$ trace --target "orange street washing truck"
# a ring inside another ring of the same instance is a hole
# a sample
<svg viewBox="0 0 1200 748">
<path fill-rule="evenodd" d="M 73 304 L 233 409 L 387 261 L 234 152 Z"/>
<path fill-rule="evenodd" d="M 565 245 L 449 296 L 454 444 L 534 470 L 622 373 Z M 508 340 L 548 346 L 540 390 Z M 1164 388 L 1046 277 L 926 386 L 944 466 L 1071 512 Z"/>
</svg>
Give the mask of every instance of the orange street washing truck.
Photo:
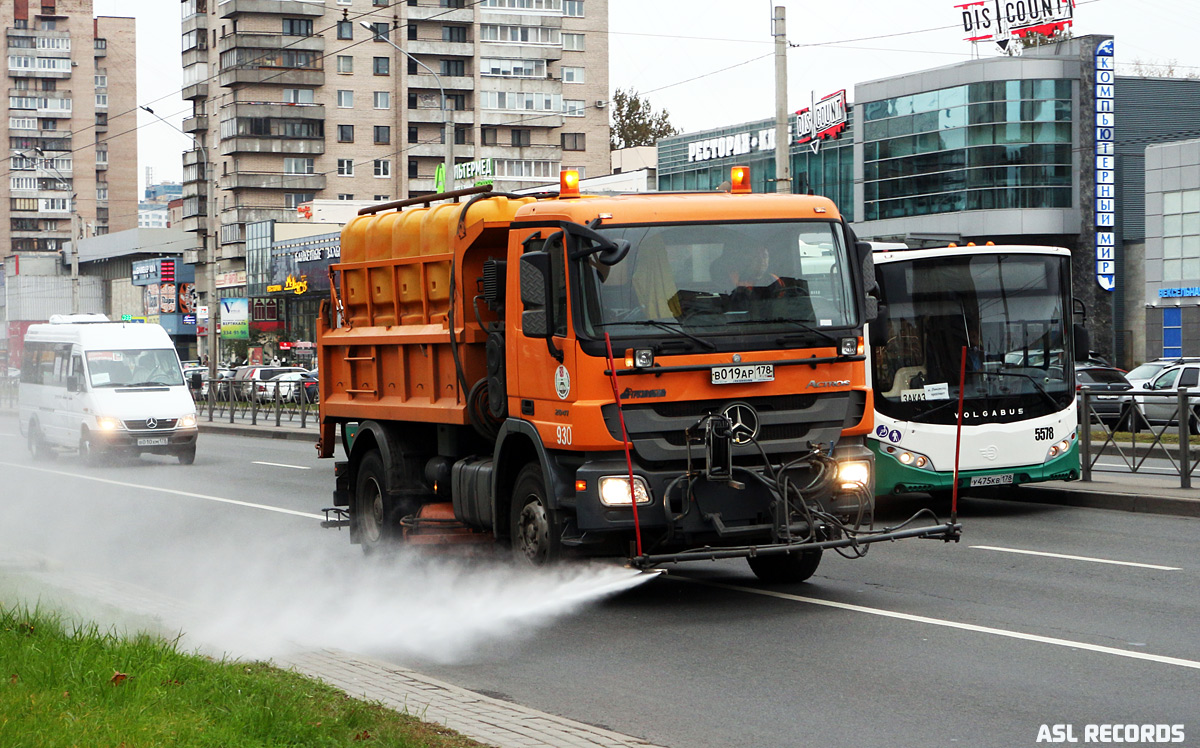
<svg viewBox="0 0 1200 748">
<path fill-rule="evenodd" d="M 746 171 L 735 169 L 733 193 L 660 193 L 605 197 L 580 196 L 575 175 L 565 171 L 559 195 L 494 194 L 485 186 L 364 208 L 343 230 L 340 264 L 318 322 L 322 457 L 333 457 L 339 424 L 346 460 L 337 462 L 334 504 L 327 526 L 349 526 L 351 539 L 369 553 L 396 544 L 505 543 L 521 558 L 538 565 L 566 556 L 623 556 L 639 569 L 682 560 L 744 557 L 765 581 L 801 581 L 812 575 L 825 548 L 859 556 L 869 543 L 908 537 L 958 538 L 957 523 L 873 529 L 873 455 L 864 442 L 874 413 L 865 373 L 863 328 L 876 311 L 869 245 L 859 245 L 832 202 L 822 197 L 748 193 Z"/>
</svg>

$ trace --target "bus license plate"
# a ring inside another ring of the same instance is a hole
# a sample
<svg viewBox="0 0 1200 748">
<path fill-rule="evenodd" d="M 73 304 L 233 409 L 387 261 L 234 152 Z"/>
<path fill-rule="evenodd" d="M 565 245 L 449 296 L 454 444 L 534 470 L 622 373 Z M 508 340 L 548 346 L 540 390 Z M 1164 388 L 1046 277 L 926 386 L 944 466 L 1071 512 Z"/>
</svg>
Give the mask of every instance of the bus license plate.
<svg viewBox="0 0 1200 748">
<path fill-rule="evenodd" d="M 1014 474 L 1000 474 L 1002 475 L 978 476 L 973 476 L 970 480 L 970 486 L 974 487 L 1004 485 L 1009 485 L 1013 483 L 1014 478 Z"/>
<path fill-rule="evenodd" d="M 741 365 L 714 367 L 711 371 L 711 384 L 718 384 L 757 383 L 775 381 L 773 364 L 751 364 L 749 365 Z"/>
<path fill-rule="evenodd" d="M 168 437 L 153 437 L 151 438 L 139 438 L 137 441 L 137 446 L 162 446 L 168 444 Z"/>
</svg>

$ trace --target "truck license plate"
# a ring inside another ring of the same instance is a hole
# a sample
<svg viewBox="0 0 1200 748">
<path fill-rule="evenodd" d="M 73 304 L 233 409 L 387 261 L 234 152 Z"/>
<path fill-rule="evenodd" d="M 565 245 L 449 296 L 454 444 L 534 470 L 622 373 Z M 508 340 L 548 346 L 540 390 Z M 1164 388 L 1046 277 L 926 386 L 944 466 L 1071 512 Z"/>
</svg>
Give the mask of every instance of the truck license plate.
<svg viewBox="0 0 1200 748">
<path fill-rule="evenodd" d="M 773 364 L 751 364 L 747 365 L 722 366 L 711 368 L 711 384 L 719 384 L 753 383 L 775 381 Z"/>
<path fill-rule="evenodd" d="M 1000 474 L 1002 475 L 978 476 L 973 476 L 970 480 L 970 486 L 973 487 L 1003 485 L 1013 484 L 1014 474 Z"/>
<path fill-rule="evenodd" d="M 152 437 L 150 438 L 140 438 L 136 441 L 138 446 L 160 446 L 168 444 L 168 437 Z"/>
</svg>

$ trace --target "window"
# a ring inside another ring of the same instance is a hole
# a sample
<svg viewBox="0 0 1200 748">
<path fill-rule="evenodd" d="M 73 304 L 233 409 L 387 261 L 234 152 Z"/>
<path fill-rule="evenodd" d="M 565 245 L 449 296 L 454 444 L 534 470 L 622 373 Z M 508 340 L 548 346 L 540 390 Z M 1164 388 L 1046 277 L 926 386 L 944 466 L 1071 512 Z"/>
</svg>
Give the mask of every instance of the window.
<svg viewBox="0 0 1200 748">
<path fill-rule="evenodd" d="M 483 127 L 481 130 L 481 144 L 487 146 L 494 146 L 498 144 L 498 129 L 493 127 Z"/>
<path fill-rule="evenodd" d="M 471 129 L 470 126 L 455 126 L 454 133 L 454 143 L 460 145 L 469 144 L 469 134 Z"/>
<path fill-rule="evenodd" d="M 313 89 L 284 89 L 283 96 L 284 103 L 293 104 L 310 104 L 314 103 L 314 93 Z"/>
<path fill-rule="evenodd" d="M 38 123 L 36 118 L 10 117 L 10 128 L 15 129 L 29 129 L 31 130 L 38 129 Z"/>
<path fill-rule="evenodd" d="M 419 75 L 419 68 L 417 63 L 413 58 L 408 58 L 407 63 L 407 73 L 410 75 Z"/>
<path fill-rule="evenodd" d="M 354 199 L 354 195 L 351 193 L 337 193 L 337 200 L 345 201 L 349 201 Z"/>
<path fill-rule="evenodd" d="M 288 174 L 314 174 L 314 159 L 301 157 L 288 157 L 284 159 L 284 172 Z"/>
<path fill-rule="evenodd" d="M 390 195 L 384 194 L 377 194 L 372 197 L 376 201 L 385 201 L 390 200 Z"/>
<path fill-rule="evenodd" d="M 303 193 L 285 193 L 285 206 L 291 210 L 306 202 L 310 202 L 315 198 L 315 193 L 309 192 Z"/>
<path fill-rule="evenodd" d="M 337 73 L 347 74 L 353 73 L 353 57 L 346 55 L 337 55 Z"/>
<path fill-rule="evenodd" d="M 565 83 L 574 83 L 581 84 L 585 82 L 584 67 L 572 67 L 564 66 L 561 68 L 562 80 Z"/>
<path fill-rule="evenodd" d="M 564 99 L 562 103 L 563 107 L 563 114 L 566 116 L 572 116 L 583 117 L 584 113 L 586 102 L 582 100 L 570 100 Z"/>
<path fill-rule="evenodd" d="M 456 76 L 460 77 L 465 75 L 465 60 L 441 60 L 441 75 L 446 76 Z"/>
<path fill-rule="evenodd" d="M 37 211 L 39 208 L 39 202 L 37 198 L 10 198 L 11 211 Z"/>
<path fill-rule="evenodd" d="M 386 91 L 375 91 L 373 94 L 373 104 L 375 109 L 385 110 L 390 108 L 390 92 Z"/>
<path fill-rule="evenodd" d="M 522 147 L 529 146 L 531 142 L 531 130 L 527 129 L 519 129 L 515 128 L 511 130 L 511 145 L 515 147 Z"/>
<path fill-rule="evenodd" d="M 467 40 L 467 28 L 464 26 L 443 26 L 443 41 L 465 43 Z"/>
<path fill-rule="evenodd" d="M 107 87 L 107 74 L 96 74 L 94 77 L 94 86 L 97 88 L 103 88 Z"/>
<path fill-rule="evenodd" d="M 418 162 L 416 158 L 410 158 L 408 161 L 408 176 L 411 180 L 419 177 Z M 36 210 L 36 201 L 33 209 Z"/>
<path fill-rule="evenodd" d="M 481 74 L 485 76 L 515 77 L 546 78 L 546 61 L 537 59 L 480 58 L 479 65 Z"/>
<path fill-rule="evenodd" d="M 391 176 L 390 160 L 384 159 L 377 159 L 373 161 L 374 176 L 378 178 L 386 178 Z"/>
<path fill-rule="evenodd" d="M 354 141 L 354 125 L 338 125 L 337 128 L 338 142 L 348 143 Z"/>
<path fill-rule="evenodd" d="M 410 23 L 408 26 L 407 36 L 408 40 L 418 40 L 418 30 L 416 25 Z"/>
<path fill-rule="evenodd" d="M 353 90 L 337 90 L 337 104 L 338 108 L 353 108 Z"/>
<path fill-rule="evenodd" d="M 584 34 L 568 33 L 562 33 L 562 39 L 563 49 L 570 51 L 584 51 L 585 47 L 584 42 Z"/>
<path fill-rule="evenodd" d="M 348 20 L 337 22 L 337 39 L 342 40 L 349 40 L 353 39 L 353 22 Z"/>
<path fill-rule="evenodd" d="M 38 181 L 36 177 L 12 177 L 10 180 L 10 188 L 13 190 L 36 190 Z"/>
<path fill-rule="evenodd" d="M 1163 357 L 1173 358 L 1182 356 L 1182 309 L 1178 307 L 1164 307 L 1163 312 L 1162 330 L 1163 334 Z"/>
<path fill-rule="evenodd" d="M 561 133 L 561 146 L 564 151 L 581 151 L 585 150 L 585 133 Z"/>
<path fill-rule="evenodd" d="M 374 144 L 389 144 L 391 127 L 389 126 L 374 126 Z"/>
<path fill-rule="evenodd" d="M 376 22 L 371 24 L 373 36 L 373 40 L 376 42 L 385 42 L 388 40 L 390 28 L 388 22 Z"/>
<path fill-rule="evenodd" d="M 563 0 L 563 15 L 567 17 L 584 17 L 584 4 L 583 0 Z"/>
<path fill-rule="evenodd" d="M 282 33 L 286 36 L 311 36 L 313 32 L 313 21 L 310 19 L 302 19 L 284 18 L 282 21 Z"/>
<path fill-rule="evenodd" d="M 558 28 L 534 26 L 522 26 L 487 24 L 480 24 L 480 36 L 483 41 L 503 43 L 561 45 L 562 39 Z"/>
<path fill-rule="evenodd" d="M 409 91 L 407 98 L 407 108 L 411 110 L 412 109 L 418 109 L 418 98 L 416 93 Z"/>
<path fill-rule="evenodd" d="M 556 112 L 561 110 L 564 105 L 559 94 L 524 92 L 480 91 L 479 96 L 480 108 Z"/>
<path fill-rule="evenodd" d="M 419 128 L 415 126 L 409 126 L 407 132 L 407 142 L 412 144 L 419 143 Z"/>
<path fill-rule="evenodd" d="M 337 159 L 337 176 L 354 176 L 354 163 L 352 159 Z"/>
<path fill-rule="evenodd" d="M 373 57 L 373 71 L 375 75 L 390 75 L 390 58 L 386 57 Z"/>
<path fill-rule="evenodd" d="M 466 94 L 446 94 L 446 108 L 449 109 L 461 111 L 466 109 Z"/>
<path fill-rule="evenodd" d="M 95 106 L 100 107 L 108 107 L 108 94 L 104 94 L 95 94 Z"/>
</svg>

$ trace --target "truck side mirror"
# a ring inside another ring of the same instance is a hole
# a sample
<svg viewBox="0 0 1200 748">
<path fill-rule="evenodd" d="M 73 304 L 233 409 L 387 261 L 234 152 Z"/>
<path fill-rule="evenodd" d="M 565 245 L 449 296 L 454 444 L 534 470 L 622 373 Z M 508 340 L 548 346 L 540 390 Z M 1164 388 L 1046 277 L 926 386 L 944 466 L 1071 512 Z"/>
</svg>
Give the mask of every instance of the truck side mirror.
<svg viewBox="0 0 1200 748">
<path fill-rule="evenodd" d="M 1087 330 L 1082 324 L 1076 323 L 1073 326 L 1073 342 L 1076 360 L 1086 360 L 1090 355 L 1090 338 Z M 1083 356 L 1079 356 L 1082 352 Z"/>
<path fill-rule="evenodd" d="M 886 346 L 888 338 L 888 328 L 889 324 L 888 315 L 888 309 L 886 305 L 877 304 L 877 313 L 874 319 L 870 320 L 868 330 L 868 345 L 873 348 Z"/>
<path fill-rule="evenodd" d="M 542 250 L 524 253 L 520 259 L 520 280 L 521 298 L 524 308 L 522 315 L 522 330 L 527 337 L 544 338 L 548 337 L 549 327 L 547 316 L 550 266 L 550 256 Z"/>
</svg>

